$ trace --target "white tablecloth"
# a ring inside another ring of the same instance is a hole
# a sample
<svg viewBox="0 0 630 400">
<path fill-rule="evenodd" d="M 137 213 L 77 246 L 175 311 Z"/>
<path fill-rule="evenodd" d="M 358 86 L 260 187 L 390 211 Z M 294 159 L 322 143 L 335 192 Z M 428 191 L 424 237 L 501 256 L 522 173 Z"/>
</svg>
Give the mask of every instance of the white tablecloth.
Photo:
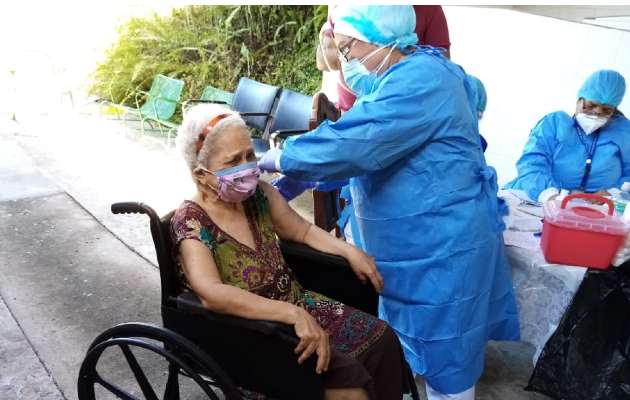
<svg viewBox="0 0 630 400">
<path fill-rule="evenodd" d="M 546 263 L 539 245 L 539 238 L 533 234 L 542 230 L 542 208 L 526 204 L 511 191 L 501 191 L 500 196 L 506 200 L 510 209 L 510 215 L 506 219 L 507 230 L 504 234 L 508 260 L 512 268 L 513 281 L 518 304 L 521 329 L 521 339 L 534 345 L 536 349 L 533 360 L 534 364 L 545 344 L 556 328 L 579 286 L 587 270 L 586 268 Z M 628 258 L 630 248 L 627 243 L 625 248 L 620 251 L 613 264 L 618 265 Z"/>
<path fill-rule="evenodd" d="M 546 342 L 555 330 L 566 309 L 570 303 L 586 272 L 586 268 L 567 266 L 552 265 L 545 262 L 541 252 L 512 246 L 507 246 L 507 252 L 508 260 L 512 268 L 512 274 L 519 312 L 521 339 L 534 345 L 536 349 L 533 361 L 535 363 Z"/>
</svg>

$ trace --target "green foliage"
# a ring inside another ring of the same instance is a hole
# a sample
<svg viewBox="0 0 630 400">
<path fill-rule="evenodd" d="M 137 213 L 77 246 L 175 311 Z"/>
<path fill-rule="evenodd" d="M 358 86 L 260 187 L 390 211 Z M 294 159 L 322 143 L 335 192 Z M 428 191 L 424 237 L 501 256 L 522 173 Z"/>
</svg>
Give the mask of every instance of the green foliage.
<svg viewBox="0 0 630 400">
<path fill-rule="evenodd" d="M 107 52 L 105 61 L 99 64 L 94 73 L 90 92 L 118 103 L 134 106 L 136 89 L 148 90 L 154 77 L 158 73 L 186 81 L 182 99 L 198 98 L 206 85 L 234 92 L 239 77 L 246 76 L 259 81 L 293 89 L 306 94 L 313 94 L 320 88 L 321 76 L 315 65 L 315 52 L 319 29 L 325 20 L 327 11 L 325 6 L 267 6 L 190 6 L 174 9 L 169 17 L 133 18 L 120 28 L 118 42 Z"/>
</svg>

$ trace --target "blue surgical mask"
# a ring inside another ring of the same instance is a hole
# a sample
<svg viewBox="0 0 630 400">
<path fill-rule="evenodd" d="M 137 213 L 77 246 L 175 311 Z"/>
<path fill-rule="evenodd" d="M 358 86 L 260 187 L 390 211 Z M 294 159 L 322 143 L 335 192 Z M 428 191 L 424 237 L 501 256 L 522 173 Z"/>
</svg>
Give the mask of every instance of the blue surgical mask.
<svg viewBox="0 0 630 400">
<path fill-rule="evenodd" d="M 380 71 L 395 48 L 393 46 L 387 55 L 374 71 L 368 70 L 363 63 L 386 47 L 381 47 L 376 49 L 360 60 L 358 59 L 353 59 L 348 62 L 342 61 L 342 70 L 345 81 L 350 89 L 358 96 L 366 95 L 370 93 L 374 90 L 376 80 Z"/>
<path fill-rule="evenodd" d="M 354 59 L 349 62 L 342 62 L 342 70 L 344 79 L 348 87 L 358 96 L 372 92 L 376 76 L 369 71 L 358 59 Z"/>
</svg>

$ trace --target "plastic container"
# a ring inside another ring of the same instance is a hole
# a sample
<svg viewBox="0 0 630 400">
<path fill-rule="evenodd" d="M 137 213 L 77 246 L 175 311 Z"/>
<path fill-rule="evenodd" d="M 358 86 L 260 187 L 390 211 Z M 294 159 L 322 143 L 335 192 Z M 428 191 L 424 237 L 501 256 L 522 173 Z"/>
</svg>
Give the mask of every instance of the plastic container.
<svg viewBox="0 0 630 400">
<path fill-rule="evenodd" d="M 615 215 L 613 202 L 607 198 L 590 194 L 575 194 L 565 197 L 562 202 L 552 201 L 544 204 L 544 220 L 541 241 L 541 247 L 545 258 L 549 263 L 574 265 L 599 269 L 608 269 L 618 250 L 623 244 L 628 231 L 628 227 L 619 216 Z M 585 204 L 574 205 L 569 207 L 569 202 L 579 198 L 595 200 L 606 204 L 608 209 L 605 213 L 600 206 Z"/>
<path fill-rule="evenodd" d="M 630 202 L 630 193 L 622 190 L 616 189 L 612 189 L 609 191 L 611 195 L 611 200 L 613 201 L 618 215 L 623 215 L 627 206 Z"/>
</svg>

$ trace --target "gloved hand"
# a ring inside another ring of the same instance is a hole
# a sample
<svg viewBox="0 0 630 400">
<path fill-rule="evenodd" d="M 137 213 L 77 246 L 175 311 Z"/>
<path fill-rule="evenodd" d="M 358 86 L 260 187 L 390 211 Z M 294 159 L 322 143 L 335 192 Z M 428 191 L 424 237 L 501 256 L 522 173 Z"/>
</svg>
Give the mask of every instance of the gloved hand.
<svg viewBox="0 0 630 400">
<path fill-rule="evenodd" d="M 258 163 L 258 166 L 262 171 L 270 173 L 277 172 L 281 172 L 280 169 L 279 160 L 282 153 L 282 149 L 270 149 L 262 156 Z"/>
<path fill-rule="evenodd" d="M 306 190 L 312 188 L 316 186 L 317 182 L 301 181 L 286 176 L 282 176 L 271 181 L 271 183 L 282 195 L 288 202 L 301 194 Z"/>
</svg>

